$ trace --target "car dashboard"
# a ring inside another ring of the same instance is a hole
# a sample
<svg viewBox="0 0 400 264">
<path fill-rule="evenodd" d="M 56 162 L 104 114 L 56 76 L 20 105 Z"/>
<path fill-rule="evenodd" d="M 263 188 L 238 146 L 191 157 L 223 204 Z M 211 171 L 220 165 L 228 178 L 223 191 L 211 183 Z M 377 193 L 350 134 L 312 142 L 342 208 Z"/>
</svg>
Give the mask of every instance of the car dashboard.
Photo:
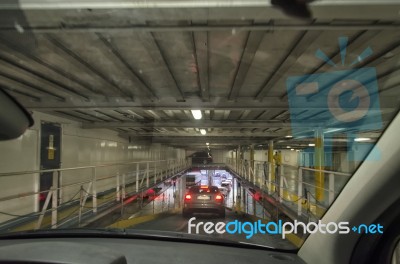
<svg viewBox="0 0 400 264">
<path fill-rule="evenodd" d="M 6 239 L 0 240 L 0 263 L 45 263 L 49 264 L 58 263 L 83 263 L 88 264 L 92 263 L 101 264 L 150 263 L 182 263 L 187 264 L 206 263 L 210 264 L 215 263 L 249 263 L 253 264 L 260 263 L 282 264 L 291 263 L 291 264 L 304 263 L 295 253 L 278 252 L 262 249 L 240 248 L 221 245 L 213 245 L 202 243 L 170 241 L 166 240 L 144 239 L 110 238 L 88 237 L 64 237 L 62 238 L 48 238 Z"/>
</svg>

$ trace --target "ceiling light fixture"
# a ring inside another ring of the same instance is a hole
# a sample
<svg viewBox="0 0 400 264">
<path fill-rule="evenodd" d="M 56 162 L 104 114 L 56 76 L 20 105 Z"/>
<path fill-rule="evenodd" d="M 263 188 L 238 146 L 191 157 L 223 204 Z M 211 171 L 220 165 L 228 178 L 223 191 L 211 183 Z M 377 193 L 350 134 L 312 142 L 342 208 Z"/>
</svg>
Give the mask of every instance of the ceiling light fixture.
<svg viewBox="0 0 400 264">
<path fill-rule="evenodd" d="M 324 134 L 336 132 L 344 130 L 344 128 L 332 128 L 334 129 L 329 129 L 324 132 Z"/>
<path fill-rule="evenodd" d="M 207 133 L 205 129 L 200 129 L 200 133 L 203 135 L 207 135 L 205 134 Z"/>
<path fill-rule="evenodd" d="M 354 141 L 358 142 L 367 141 L 371 140 L 371 138 L 355 138 Z"/>
<path fill-rule="evenodd" d="M 311 147 L 315 146 L 315 144 L 314 143 L 310 143 L 310 144 L 307 145 Z"/>
<path fill-rule="evenodd" d="M 209 146 L 209 143 L 207 141 L 206 145 Z"/>
<path fill-rule="evenodd" d="M 194 119 L 198 120 L 202 118 L 202 114 L 201 110 L 191 110 L 192 116 L 193 114 Z"/>
</svg>

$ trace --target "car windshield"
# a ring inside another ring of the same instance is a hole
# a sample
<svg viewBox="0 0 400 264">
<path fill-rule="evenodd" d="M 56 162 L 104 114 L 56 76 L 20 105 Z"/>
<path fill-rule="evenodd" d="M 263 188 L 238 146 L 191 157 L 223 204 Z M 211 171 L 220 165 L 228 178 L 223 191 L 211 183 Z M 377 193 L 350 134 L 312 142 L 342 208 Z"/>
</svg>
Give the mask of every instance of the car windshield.
<svg viewBox="0 0 400 264">
<path fill-rule="evenodd" d="M 156 230 L 197 235 L 200 241 L 204 235 L 236 242 L 260 245 L 275 249 L 299 249 L 310 233 L 305 225 L 317 223 L 325 214 L 360 165 L 377 163 L 386 150 L 375 147 L 377 142 L 398 112 L 400 93 L 399 4 L 395 1 L 297 1 L 296 6 L 259 1 L 236 0 L 186 1 L 69 1 L 22 0 L 0 3 L 0 88 L 14 97 L 29 111 L 35 122 L 21 137 L 0 143 L 0 234 L 8 234 L 20 231 L 57 229 L 144 230 L 150 235 Z M 197 223 L 208 221 L 215 227 L 222 221 L 224 228 L 205 234 Z M 218 192 L 223 185 L 223 196 L 191 195 L 187 193 Z M 299 229 L 294 232 L 294 223 L 301 223 Z"/>
</svg>

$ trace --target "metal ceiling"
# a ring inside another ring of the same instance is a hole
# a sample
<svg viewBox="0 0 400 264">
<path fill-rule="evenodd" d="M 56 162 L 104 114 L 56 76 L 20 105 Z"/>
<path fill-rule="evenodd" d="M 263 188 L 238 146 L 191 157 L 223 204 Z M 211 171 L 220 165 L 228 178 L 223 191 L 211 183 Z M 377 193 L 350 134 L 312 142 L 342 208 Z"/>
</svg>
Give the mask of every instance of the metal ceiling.
<svg viewBox="0 0 400 264">
<path fill-rule="evenodd" d="M 399 108 L 400 21 L 397 16 L 400 5 L 393 3 L 384 7 L 352 2 L 345 5 L 317 5 L 312 7 L 315 17 L 312 21 L 291 19 L 269 6 L 241 6 L 238 0 L 236 6 L 208 7 L 206 3 L 199 7 L 166 8 L 154 6 L 150 8 L 121 7 L 118 1 L 110 1 L 108 6 L 95 5 L 93 1 L 80 2 L 74 1 L 57 5 L 39 1 L 31 2 L 21 1 L 23 10 L 16 5 L 0 5 L 0 87 L 9 91 L 29 109 L 48 113 L 81 122 L 86 129 L 105 128 L 118 131 L 121 136 L 147 142 L 158 142 L 186 148 L 194 148 L 208 142 L 214 146 L 231 147 L 240 144 L 262 144 L 271 139 L 282 140 L 282 146 L 287 145 L 285 136 L 291 135 L 291 123 L 285 82 L 287 77 L 331 71 L 333 67 L 314 57 L 316 49 L 321 49 L 335 62 L 340 62 L 340 52 L 337 42 L 338 37 L 346 36 L 350 39 L 347 51 L 348 61 L 352 61 L 369 45 L 375 53 L 356 67 L 373 67 L 377 69 L 382 117 L 386 125 Z M 202 109 L 203 119 L 194 121 L 191 109 Z M 206 136 L 199 134 L 202 127 L 208 131 Z M 299 146 L 307 141 L 298 141 L 290 143 Z M 376 137 L 380 131 L 373 131 L 369 134 Z"/>
</svg>

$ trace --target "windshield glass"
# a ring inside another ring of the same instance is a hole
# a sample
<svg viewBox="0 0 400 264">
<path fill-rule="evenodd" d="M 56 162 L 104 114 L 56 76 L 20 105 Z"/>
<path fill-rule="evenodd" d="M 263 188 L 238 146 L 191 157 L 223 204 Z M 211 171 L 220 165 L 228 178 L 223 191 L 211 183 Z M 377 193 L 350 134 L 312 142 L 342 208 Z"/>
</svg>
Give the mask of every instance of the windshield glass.
<svg viewBox="0 0 400 264">
<path fill-rule="evenodd" d="M 0 142 L 0 234 L 29 230 L 81 228 L 144 230 L 149 234 L 159 230 L 204 236 L 266 246 L 276 249 L 298 249 L 310 232 L 308 224 L 319 222 L 361 163 L 377 163 L 385 149 L 375 148 L 376 143 L 398 111 L 400 94 L 398 4 L 392 1 L 353 1 L 345 4 L 340 1 L 317 1 L 306 8 L 283 9 L 266 1 L 115 1 L 94 3 L 90 1 L 21 1 L 0 2 L 0 88 L 12 95 L 32 114 L 35 124 L 17 139 Z M 212 191 L 214 195 L 192 195 Z M 340 227 L 332 226 L 330 230 L 334 234 Z"/>
</svg>

